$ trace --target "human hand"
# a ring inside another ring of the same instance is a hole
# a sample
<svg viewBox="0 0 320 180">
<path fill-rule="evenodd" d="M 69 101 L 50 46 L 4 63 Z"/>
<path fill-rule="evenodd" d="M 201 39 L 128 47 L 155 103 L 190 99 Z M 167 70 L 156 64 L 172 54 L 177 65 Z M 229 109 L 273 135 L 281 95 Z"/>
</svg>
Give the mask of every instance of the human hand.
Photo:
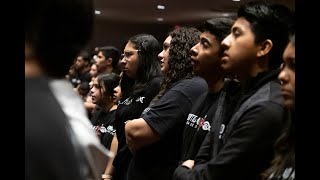
<svg viewBox="0 0 320 180">
<path fill-rule="evenodd" d="M 185 161 L 182 165 L 183 166 L 185 166 L 189 168 L 190 169 L 192 169 L 194 166 L 195 161 L 193 160 L 189 160 Z"/>
</svg>

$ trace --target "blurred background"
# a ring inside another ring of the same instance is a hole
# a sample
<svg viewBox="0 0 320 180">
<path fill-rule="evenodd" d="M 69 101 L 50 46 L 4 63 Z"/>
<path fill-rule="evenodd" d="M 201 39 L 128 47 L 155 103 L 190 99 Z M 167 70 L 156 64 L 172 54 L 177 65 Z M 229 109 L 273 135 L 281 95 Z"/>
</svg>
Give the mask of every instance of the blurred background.
<svg viewBox="0 0 320 180">
<path fill-rule="evenodd" d="M 166 37 L 168 32 L 174 28 L 185 25 L 198 27 L 207 19 L 214 17 L 227 17 L 236 18 L 236 14 L 238 7 L 242 4 L 253 0 L 94 0 L 95 4 L 95 12 L 96 16 L 94 33 L 91 41 L 88 45 L 87 49 L 92 49 L 98 46 L 112 45 L 122 50 L 125 43 L 131 36 L 140 33 L 148 33 L 153 35 L 162 43 Z M 291 10 L 295 10 L 295 0 L 264 0 L 264 1 L 283 4 L 290 8 Z"/>
</svg>

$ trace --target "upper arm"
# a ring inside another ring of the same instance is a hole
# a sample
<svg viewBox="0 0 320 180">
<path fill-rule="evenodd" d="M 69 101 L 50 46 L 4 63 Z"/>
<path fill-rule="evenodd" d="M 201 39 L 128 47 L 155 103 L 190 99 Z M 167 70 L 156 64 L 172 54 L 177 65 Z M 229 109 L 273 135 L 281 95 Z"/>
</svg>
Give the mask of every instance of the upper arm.
<svg viewBox="0 0 320 180">
<path fill-rule="evenodd" d="M 125 125 L 125 131 L 127 143 L 129 147 L 130 148 L 134 150 L 140 149 L 142 147 L 151 144 L 156 141 L 160 139 L 159 135 L 149 126 L 143 118 L 138 118 L 140 119 L 135 119 L 127 122 Z"/>
<path fill-rule="evenodd" d="M 171 130 L 178 124 L 180 124 L 184 126 L 189 112 L 190 112 L 192 105 L 192 104 L 187 97 L 186 97 L 181 93 L 177 91 L 168 91 L 157 103 L 153 105 L 147 113 L 142 116 L 143 119 L 147 122 L 149 126 L 161 136 L 167 135 L 166 134 Z"/>
</svg>

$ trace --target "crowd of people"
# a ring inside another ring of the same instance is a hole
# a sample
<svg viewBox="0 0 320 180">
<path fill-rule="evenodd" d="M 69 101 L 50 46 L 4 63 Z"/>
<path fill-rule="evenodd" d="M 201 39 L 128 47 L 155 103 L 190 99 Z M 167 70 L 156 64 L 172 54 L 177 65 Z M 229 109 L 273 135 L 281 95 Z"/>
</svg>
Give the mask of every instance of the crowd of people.
<svg viewBox="0 0 320 180">
<path fill-rule="evenodd" d="M 198 28 L 187 26 L 178 27 L 169 32 L 162 43 L 152 35 L 143 33 L 134 35 L 126 41 L 123 49 L 108 45 L 90 50 L 84 50 L 93 33 L 94 7 L 92 0 L 67 0 L 43 1 L 31 0 L 27 6 L 34 10 L 25 16 L 25 179 L 36 180 L 64 179 L 93 180 L 101 179 L 124 180 L 213 180 L 243 179 L 248 180 L 295 180 L 295 29 L 293 12 L 283 5 L 254 1 L 248 2 L 239 7 L 236 19 L 226 18 L 212 18 L 207 20 Z"/>
</svg>

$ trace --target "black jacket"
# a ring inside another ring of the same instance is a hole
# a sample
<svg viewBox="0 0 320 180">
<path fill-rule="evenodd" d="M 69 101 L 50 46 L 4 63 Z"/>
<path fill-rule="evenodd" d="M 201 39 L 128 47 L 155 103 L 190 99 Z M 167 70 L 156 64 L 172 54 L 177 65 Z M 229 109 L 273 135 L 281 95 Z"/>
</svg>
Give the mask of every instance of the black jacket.
<svg viewBox="0 0 320 180">
<path fill-rule="evenodd" d="M 218 123 L 222 126 L 212 126 L 221 128 L 211 130 L 207 135 L 196 157 L 194 168 L 192 170 L 180 165 L 176 170 L 173 177 L 174 180 L 199 180 L 203 179 L 218 180 L 234 179 L 245 180 L 261 179 L 260 173 L 268 167 L 273 155 L 273 143 L 280 133 L 283 122 L 284 109 L 282 105 L 283 99 L 280 93 L 280 84 L 277 79 L 279 71 L 272 71 L 270 72 L 262 73 L 246 82 L 242 89 L 242 94 L 238 104 L 231 118 L 224 118 Z"/>
</svg>

